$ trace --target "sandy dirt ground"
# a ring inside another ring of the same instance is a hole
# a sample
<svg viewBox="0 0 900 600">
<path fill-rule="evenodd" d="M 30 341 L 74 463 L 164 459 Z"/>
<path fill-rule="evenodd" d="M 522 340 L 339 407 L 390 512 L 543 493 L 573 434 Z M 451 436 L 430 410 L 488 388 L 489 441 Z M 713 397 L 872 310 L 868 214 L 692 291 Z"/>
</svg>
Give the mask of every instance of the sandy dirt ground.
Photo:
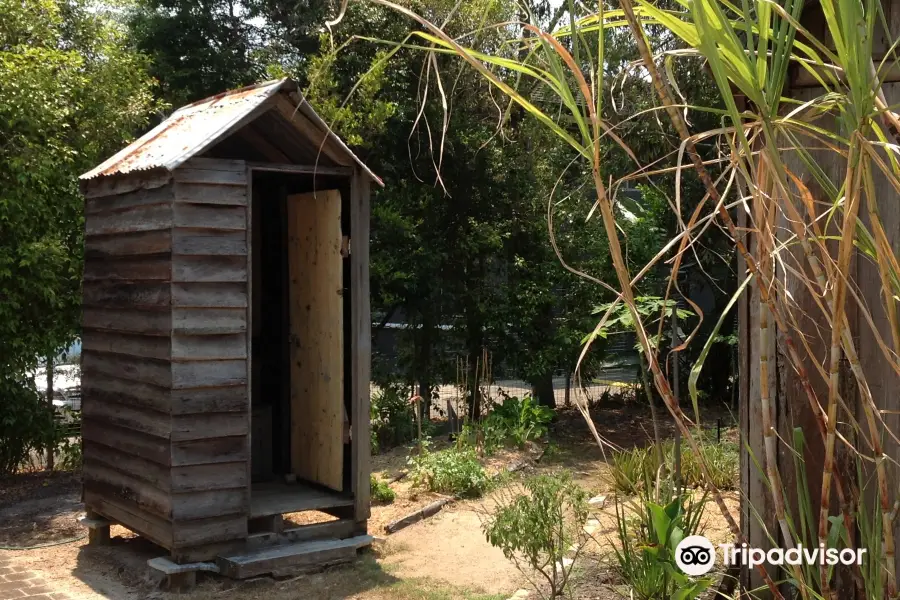
<svg viewBox="0 0 900 600">
<path fill-rule="evenodd" d="M 203 576 L 194 592 L 176 595 L 163 592 L 147 578 L 146 560 L 162 554 L 161 550 L 117 525 L 113 527 L 114 544 L 107 547 L 87 547 L 83 531 L 76 520 L 81 511 L 78 478 L 68 474 L 27 474 L 0 482 L 0 545 L 8 547 L 62 542 L 29 550 L 0 550 L 0 558 L 11 557 L 15 563 L 39 574 L 55 590 L 75 600 L 211 600 L 222 598 L 238 600 L 339 599 L 379 600 L 508 599 L 519 589 L 530 587 L 525 576 L 485 539 L 482 527 L 484 516 L 493 509 L 499 496 L 516 488 L 515 477 L 566 468 L 591 496 L 611 495 L 606 460 L 578 413 L 562 412 L 551 436 L 551 444 L 515 452 L 505 451 L 486 460 L 488 471 L 498 473 L 515 464 L 526 464 L 505 487 L 478 501 L 457 501 L 434 516 L 388 536 L 383 526 L 442 497 L 416 489 L 406 477 L 391 484 L 398 497 L 393 504 L 373 507 L 368 531 L 383 538 L 351 565 L 280 581 L 267 577 L 237 583 L 217 576 Z M 615 510 L 612 501 L 594 506 L 591 518 L 598 522 L 591 541 L 584 547 L 574 598 L 604 600 L 620 597 L 612 581 L 609 559 L 615 533 Z M 630 408 L 611 408 L 597 423 L 599 432 L 614 446 L 629 446 L 646 444 L 648 420 Z M 409 449 L 401 448 L 373 457 L 373 472 L 384 481 L 406 471 Z M 712 503 L 704 516 L 706 533 L 714 542 L 729 541 L 727 525 Z M 321 513 L 289 514 L 288 519 L 300 525 L 324 518 Z M 735 518 L 740 507 L 737 493 L 728 493 L 725 500 Z M 450 444 L 448 440 L 434 440 L 437 448 Z"/>
</svg>

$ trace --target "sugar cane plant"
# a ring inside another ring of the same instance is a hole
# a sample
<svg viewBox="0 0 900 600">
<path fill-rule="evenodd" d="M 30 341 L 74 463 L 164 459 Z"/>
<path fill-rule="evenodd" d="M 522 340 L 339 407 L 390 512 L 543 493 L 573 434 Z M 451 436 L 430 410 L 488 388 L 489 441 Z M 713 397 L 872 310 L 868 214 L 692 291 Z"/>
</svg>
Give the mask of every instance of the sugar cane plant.
<svg viewBox="0 0 900 600">
<path fill-rule="evenodd" d="M 663 268 L 671 270 L 665 299 L 680 294 L 676 275 L 704 231 L 718 225 L 731 237 L 746 282 L 737 291 L 758 298 L 758 363 L 748 375 L 762 382 L 756 397 L 764 436 L 763 456 L 754 457 L 767 483 L 778 527 L 767 535 L 787 548 L 798 542 L 832 544 L 868 543 L 877 547 L 869 563 L 851 574 L 857 597 L 897 597 L 894 529 L 900 498 L 890 479 L 897 462 L 885 451 L 885 443 L 899 444 L 898 433 L 887 423 L 870 384 L 874 367 L 860 360 L 859 332 L 851 328 L 850 312 L 874 342 L 880 360 L 896 375 L 900 374 L 900 263 L 881 212 L 900 192 L 900 121 L 886 95 L 884 81 L 900 58 L 891 28 L 898 8 L 875 0 L 671 0 L 567 1 L 562 25 L 534 22 L 524 8 L 520 20 L 489 25 L 507 36 L 508 42 L 487 51 L 468 46 L 472 35 L 455 38 L 410 8 L 385 0 L 360 0 L 386 6 L 410 18 L 411 33 L 392 50 L 409 49 L 432 53 L 428 69 L 440 88 L 439 58 L 461 58 L 506 97 L 504 121 L 514 111 L 528 113 L 569 146 L 596 198 L 595 208 L 585 217 L 602 219 L 617 282 L 592 280 L 615 291 L 616 299 L 599 319 L 595 330 L 601 331 L 620 304 L 630 313 L 653 384 L 689 448 L 696 455 L 710 497 L 719 507 L 738 545 L 746 538 L 728 510 L 701 454 L 695 424 L 672 393 L 664 361 L 636 301 L 644 277 Z M 680 145 L 643 165 L 609 121 L 611 88 L 605 50 L 610 35 L 630 35 L 640 60 L 629 72 L 650 83 L 659 101 L 655 112 L 677 136 Z M 795 441 L 778 438 L 768 382 L 775 347 L 784 355 L 785 367 L 803 392 L 823 450 L 815 459 L 823 468 L 821 487 L 813 491 L 805 478 L 796 507 L 786 499 L 778 455 L 796 453 Z M 676 173 L 676 189 L 669 196 L 679 230 L 646 266 L 631 270 L 621 247 L 617 191 L 623 183 Z M 824 565 L 812 569 L 795 565 L 777 574 L 759 565 L 759 575 L 773 597 L 782 598 L 785 591 L 804 598 L 838 598 L 834 570 Z M 671 64 L 690 61 L 707 72 L 721 93 L 722 106 L 698 106 L 683 99 Z M 706 193 L 688 217 L 682 218 L 682 181 L 689 170 Z M 634 173 L 610 179 L 604 166 L 612 145 L 635 161 Z M 866 262 L 883 290 L 880 297 L 866 297 L 855 278 L 852 261 Z M 799 73 L 815 85 L 798 100 L 787 91 L 790 73 Z M 719 127 L 695 131 L 688 118 L 690 112 L 717 115 Z M 821 31 L 810 31 L 803 16 L 805 8 L 820 12 Z M 602 445 L 585 403 L 578 403 L 596 439 Z M 711 345 L 714 336 L 699 341 L 694 330 L 683 343 Z M 839 447 L 847 454 L 850 468 L 836 466 Z M 861 497 L 863 488 L 878 502 L 874 510 Z M 817 335 L 827 358 L 823 361 L 814 346 Z M 553 98 L 553 111 L 534 98 Z M 809 322 L 822 323 L 821 331 L 810 333 Z M 801 295 L 812 300 L 804 309 L 797 300 Z M 849 376 L 841 376 L 842 360 L 849 365 Z M 661 315 L 656 335 L 663 331 L 665 315 Z M 691 376 L 702 368 L 703 353 Z M 696 384 L 691 391 L 696 412 Z"/>
</svg>

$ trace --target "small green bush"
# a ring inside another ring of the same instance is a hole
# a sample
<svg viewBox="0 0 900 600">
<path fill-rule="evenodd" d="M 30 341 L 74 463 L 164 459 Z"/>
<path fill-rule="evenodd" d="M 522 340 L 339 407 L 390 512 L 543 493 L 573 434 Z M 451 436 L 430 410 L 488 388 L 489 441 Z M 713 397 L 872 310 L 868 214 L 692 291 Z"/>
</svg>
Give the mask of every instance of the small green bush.
<svg viewBox="0 0 900 600">
<path fill-rule="evenodd" d="M 490 480 L 473 449 L 452 447 L 442 451 L 432 452 L 426 448 L 423 452 L 410 458 L 410 477 L 414 485 L 426 488 L 427 490 L 439 493 L 452 494 L 462 497 L 480 497 L 489 486 Z"/>
<path fill-rule="evenodd" d="M 573 543 L 583 541 L 584 535 L 583 528 L 588 516 L 587 493 L 572 481 L 569 473 L 562 472 L 554 475 L 540 475 L 527 479 L 523 483 L 526 493 L 501 498 L 498 510 L 488 517 L 483 526 L 488 542 L 497 547 L 526 575 L 536 571 L 540 573 L 550 586 L 551 597 L 562 595 L 568 583 L 570 574 L 575 562 L 560 568 Z"/>
<path fill-rule="evenodd" d="M 45 400 L 36 390 L 32 381 L 25 377 L 18 377 L 6 374 L 0 374 L 0 437 L 0 476 L 15 473 L 33 451 L 41 451 L 56 444 L 56 429 L 53 418 L 53 412 Z"/>
<path fill-rule="evenodd" d="M 616 492 L 627 495 L 635 495 L 655 481 L 659 466 L 656 455 L 655 448 L 652 446 L 647 448 L 637 448 L 614 452 L 610 462 L 610 475 Z M 717 443 L 710 440 L 700 439 L 701 453 L 709 468 L 712 481 L 719 489 L 728 490 L 736 488 L 738 482 L 739 456 L 737 443 L 731 442 Z M 702 487 L 705 482 L 699 460 L 686 444 L 682 443 L 682 479 L 686 487 Z M 674 464 L 674 442 L 670 440 L 663 443 L 663 451 L 667 469 L 671 472 Z"/>
<path fill-rule="evenodd" d="M 653 501 L 657 496 L 670 497 L 667 492 L 659 493 L 655 490 L 644 489 L 636 502 L 630 515 L 626 506 L 617 499 L 615 503 L 618 545 L 613 547 L 616 557 L 616 569 L 629 589 L 629 595 L 638 600 L 669 600 L 673 598 L 692 600 L 702 594 L 712 582 L 712 578 L 702 578 L 692 579 L 682 573 L 675 563 L 675 549 L 685 537 L 701 534 L 700 524 L 707 497 L 695 500 L 689 495 L 678 496 L 666 505 L 660 505 Z"/>
<path fill-rule="evenodd" d="M 395 501 L 396 495 L 387 483 L 379 480 L 372 474 L 370 477 L 370 482 L 371 498 L 374 503 L 383 504 L 389 504 Z"/>
<path fill-rule="evenodd" d="M 637 495 L 647 482 L 652 482 L 655 477 L 656 460 L 653 447 L 650 448 L 636 448 L 628 450 L 616 451 L 612 453 L 610 464 L 610 474 L 614 488 L 618 493 L 626 495 Z"/>
<path fill-rule="evenodd" d="M 415 439 L 417 432 L 414 408 L 409 402 L 402 389 L 392 386 L 378 390 L 372 397 L 371 406 L 371 439 L 373 453 L 389 449 L 409 442 Z"/>
<path fill-rule="evenodd" d="M 548 407 L 539 404 L 529 395 L 521 399 L 517 397 L 508 397 L 502 403 L 497 404 L 481 424 L 485 448 L 489 453 L 504 445 L 511 444 L 521 448 L 528 441 L 539 439 L 547 434 L 548 427 L 554 416 L 553 410 Z"/>
</svg>

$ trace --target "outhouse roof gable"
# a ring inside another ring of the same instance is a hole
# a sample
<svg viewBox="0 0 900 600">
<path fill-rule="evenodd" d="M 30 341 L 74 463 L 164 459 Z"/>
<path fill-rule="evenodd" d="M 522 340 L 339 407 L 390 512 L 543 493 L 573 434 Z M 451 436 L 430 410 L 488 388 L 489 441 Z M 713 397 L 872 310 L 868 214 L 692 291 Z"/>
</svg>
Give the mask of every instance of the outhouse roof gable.
<svg viewBox="0 0 900 600">
<path fill-rule="evenodd" d="M 295 135 L 310 139 L 310 125 L 314 128 L 316 148 L 322 150 L 326 143 L 349 164 L 354 163 L 371 179 L 383 186 L 381 179 L 370 170 L 325 123 L 301 94 L 294 80 L 286 78 L 250 86 L 216 95 L 179 108 L 156 127 L 93 169 L 81 175 L 81 180 L 162 168 L 171 172 L 193 157 L 201 154 L 240 129 L 272 110 L 280 110 L 283 117 L 293 123 Z"/>
</svg>

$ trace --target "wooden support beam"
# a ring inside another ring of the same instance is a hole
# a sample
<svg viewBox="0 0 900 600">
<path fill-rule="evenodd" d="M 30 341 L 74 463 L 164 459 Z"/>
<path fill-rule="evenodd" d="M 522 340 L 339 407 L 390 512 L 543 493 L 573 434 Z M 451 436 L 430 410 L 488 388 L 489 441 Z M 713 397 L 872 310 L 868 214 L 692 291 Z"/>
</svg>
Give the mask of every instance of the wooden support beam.
<svg viewBox="0 0 900 600">
<path fill-rule="evenodd" d="M 352 400 L 351 423 L 351 464 L 355 519 L 359 522 L 366 521 L 370 515 L 370 475 L 371 471 L 370 414 L 371 328 L 369 262 L 370 180 L 357 170 L 351 181 L 351 215 L 350 248 L 351 279 L 350 283 L 351 305 L 351 324 L 352 364 L 351 372 Z"/>
</svg>

